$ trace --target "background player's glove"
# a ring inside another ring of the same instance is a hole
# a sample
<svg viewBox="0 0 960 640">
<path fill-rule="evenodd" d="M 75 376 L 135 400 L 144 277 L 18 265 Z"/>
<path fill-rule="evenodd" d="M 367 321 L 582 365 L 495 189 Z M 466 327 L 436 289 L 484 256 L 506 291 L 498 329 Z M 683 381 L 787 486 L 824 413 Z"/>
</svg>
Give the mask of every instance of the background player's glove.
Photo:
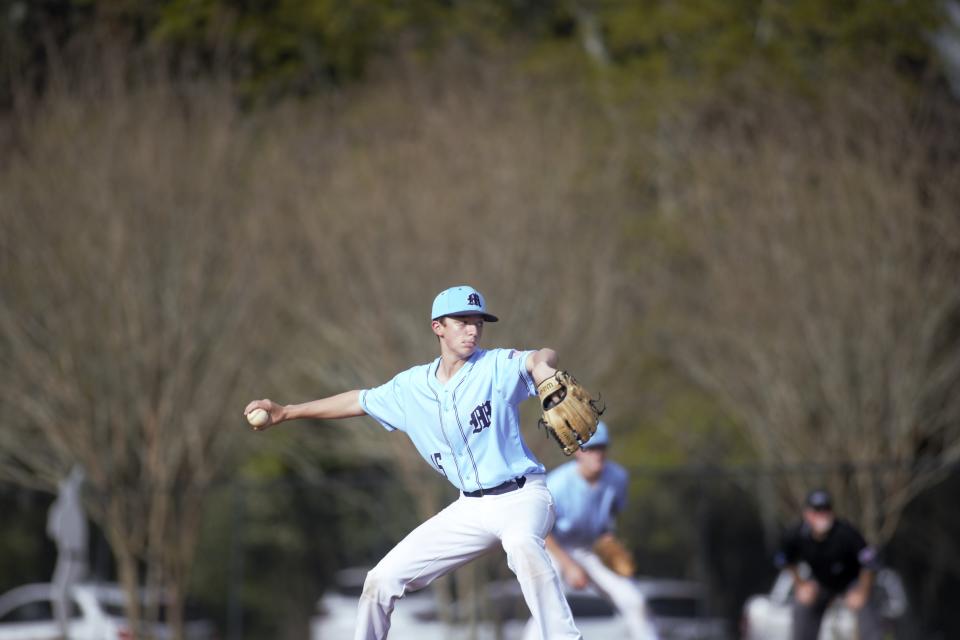
<svg viewBox="0 0 960 640">
<path fill-rule="evenodd" d="M 594 553 L 601 559 L 605 566 L 621 576 L 628 577 L 633 577 L 635 570 L 635 565 L 633 557 L 630 551 L 616 538 L 611 534 L 605 534 L 598 539 L 593 548 Z"/>
<path fill-rule="evenodd" d="M 568 372 L 557 370 L 554 375 L 541 381 L 537 388 L 542 408 L 540 423 L 558 441 L 565 455 L 570 455 L 589 440 L 596 430 L 599 418 L 603 410 L 584 388 Z"/>
</svg>

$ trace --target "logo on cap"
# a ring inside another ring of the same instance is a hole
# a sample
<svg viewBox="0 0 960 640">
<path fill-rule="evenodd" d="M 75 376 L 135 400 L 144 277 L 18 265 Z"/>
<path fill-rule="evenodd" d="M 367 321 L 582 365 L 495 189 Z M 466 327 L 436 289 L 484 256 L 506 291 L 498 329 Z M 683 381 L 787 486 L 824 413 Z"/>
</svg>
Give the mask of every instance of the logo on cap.
<svg viewBox="0 0 960 640">
<path fill-rule="evenodd" d="M 480 300 L 479 295 L 475 293 L 471 293 L 468 297 L 467 304 L 478 307 L 482 307 Z"/>
</svg>

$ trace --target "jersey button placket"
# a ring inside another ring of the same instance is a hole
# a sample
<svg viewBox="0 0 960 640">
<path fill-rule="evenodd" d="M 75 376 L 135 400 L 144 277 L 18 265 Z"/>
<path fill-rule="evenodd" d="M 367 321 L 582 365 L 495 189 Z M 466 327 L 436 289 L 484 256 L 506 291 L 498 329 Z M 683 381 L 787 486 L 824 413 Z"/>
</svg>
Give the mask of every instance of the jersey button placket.
<svg viewBox="0 0 960 640">
<path fill-rule="evenodd" d="M 451 395 L 450 389 L 445 387 L 443 390 L 442 403 L 442 409 L 444 428 L 448 425 L 456 425 L 456 420 L 455 413 Z M 462 482 L 469 481 L 469 478 L 463 476 L 460 467 L 457 453 L 453 445 L 456 440 L 450 441 L 448 438 L 448 444 L 450 448 L 453 463 L 457 468 Z M 446 436 L 446 432 L 443 434 Z"/>
</svg>

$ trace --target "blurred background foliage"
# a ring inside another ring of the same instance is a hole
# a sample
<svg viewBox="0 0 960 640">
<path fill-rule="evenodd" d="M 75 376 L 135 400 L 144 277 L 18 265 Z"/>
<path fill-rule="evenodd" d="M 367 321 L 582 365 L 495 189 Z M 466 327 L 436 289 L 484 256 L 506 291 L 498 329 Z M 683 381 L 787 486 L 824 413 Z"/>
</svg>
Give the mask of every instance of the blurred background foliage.
<svg viewBox="0 0 960 640">
<path fill-rule="evenodd" d="M 563 364 L 605 395 L 617 461 L 634 470 L 633 502 L 620 527 L 648 574 L 697 578 L 711 584 L 716 609 L 733 620 L 744 597 L 769 585 L 769 552 L 799 496 L 812 481 L 831 485 L 847 513 L 878 537 L 912 585 L 919 625 L 929 637 L 957 635 L 958 623 L 942 605 L 957 594 L 960 560 L 950 548 L 959 528 L 947 505 L 960 456 L 958 289 L 960 127 L 948 60 L 933 35 L 956 29 L 939 1 L 670 1 L 1 0 L 0 22 L 0 363 L 10 379 L 0 392 L 0 503 L 17 518 L 0 532 L 0 589 L 49 576 L 52 547 L 42 536 L 46 495 L 77 459 L 92 468 L 87 504 L 98 527 L 94 567 L 112 578 L 125 552 L 143 575 L 175 575 L 214 612 L 226 637 L 302 638 L 316 599 L 341 567 L 370 563 L 453 495 L 405 441 L 361 419 L 333 425 L 297 424 L 252 437 L 239 412 L 255 396 L 291 402 L 378 383 L 436 351 L 423 315 L 435 291 L 460 281 L 476 284 L 509 320 L 487 330 L 487 344 L 558 348 Z M 549 469 L 564 461 L 525 406 L 524 437 Z M 144 513 L 170 514 L 151 535 L 136 526 Z M 471 576 L 441 588 L 440 599 L 469 591 Z M 164 540 L 196 541 L 162 554 Z"/>
<path fill-rule="evenodd" d="M 832 2 L 828 0 L 739 0 L 731 2 L 643 0 L 631 3 L 614 0 L 506 0 L 491 2 L 355 0 L 261 1 L 211 0 L 42 0 L 4 0 L 2 50 L 5 79 L 26 69 L 43 78 L 51 58 L 67 43 L 92 36 L 137 49 L 163 50 L 178 67 L 189 73 L 228 69 L 244 94 L 252 98 L 312 94 L 363 79 L 374 61 L 412 52 L 427 59 L 459 46 L 478 58 L 510 42 L 524 45 L 523 57 L 570 72 L 571 61 L 582 51 L 595 62 L 617 69 L 617 83 L 642 91 L 708 92 L 720 81 L 744 71 L 763 74 L 766 80 L 815 86 L 831 73 L 876 66 L 895 67 L 918 78 L 935 76 L 937 63 L 929 37 L 944 22 L 944 4 L 936 0 L 915 0 L 900 2 Z"/>
</svg>

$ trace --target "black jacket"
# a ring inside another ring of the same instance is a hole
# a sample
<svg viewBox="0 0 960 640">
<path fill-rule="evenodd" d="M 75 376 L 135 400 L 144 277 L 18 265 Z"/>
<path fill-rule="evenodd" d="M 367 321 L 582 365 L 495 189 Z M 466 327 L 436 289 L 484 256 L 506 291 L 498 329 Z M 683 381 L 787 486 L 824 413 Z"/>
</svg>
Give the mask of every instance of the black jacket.
<svg viewBox="0 0 960 640">
<path fill-rule="evenodd" d="M 781 568 L 804 562 L 810 567 L 813 578 L 826 589 L 837 593 L 844 592 L 858 577 L 862 569 L 876 570 L 876 555 L 872 547 L 869 547 L 859 531 L 846 521 L 837 519 L 823 540 L 815 540 L 809 527 L 804 521 L 786 530 L 776 561 Z"/>
</svg>

